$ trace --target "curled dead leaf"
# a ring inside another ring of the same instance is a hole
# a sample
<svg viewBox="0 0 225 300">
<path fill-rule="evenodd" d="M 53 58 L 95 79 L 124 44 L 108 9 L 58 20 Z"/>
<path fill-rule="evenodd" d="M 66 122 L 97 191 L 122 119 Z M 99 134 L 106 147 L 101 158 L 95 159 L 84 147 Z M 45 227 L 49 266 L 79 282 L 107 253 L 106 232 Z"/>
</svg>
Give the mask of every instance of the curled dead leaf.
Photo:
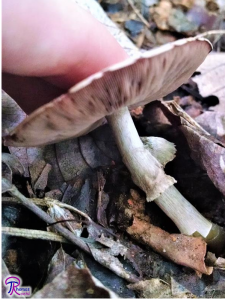
<svg viewBox="0 0 225 300">
<path fill-rule="evenodd" d="M 131 207 L 129 204 L 129 208 L 125 210 L 125 214 L 129 216 L 132 221 L 132 225 L 126 228 L 127 233 L 134 239 L 139 242 L 150 247 L 157 252 L 168 259 L 176 263 L 184 266 L 189 267 L 204 274 L 210 275 L 214 269 L 205 265 L 205 259 L 207 243 L 200 237 L 193 237 L 182 234 L 171 234 L 152 224 L 151 223 L 149 217 L 145 212 L 145 200 L 141 197 L 136 192 L 132 190 L 131 192 L 131 196 L 133 204 Z"/>
<path fill-rule="evenodd" d="M 225 159 L 225 145 L 221 142 L 216 139 L 207 132 L 196 122 L 188 115 L 186 114 L 176 102 L 172 101 L 166 103 L 162 103 L 162 109 L 167 117 L 173 125 L 175 125 L 181 130 L 185 137 L 187 141 L 189 147 L 191 151 L 191 155 L 192 159 L 206 171 L 209 177 L 222 194 L 225 195 L 225 175 L 223 166 L 223 162 Z"/>
<path fill-rule="evenodd" d="M 150 223 L 135 217 L 134 216 L 132 225 L 127 230 L 130 236 L 136 240 L 141 243 L 149 246 L 159 253 L 163 256 L 171 260 L 176 263 L 184 266 L 189 267 L 200 272 L 204 274 L 210 275 L 214 269 L 211 267 L 206 267 L 204 260 L 206 253 L 206 243 L 200 238 L 191 237 L 181 234 L 170 234 L 162 229 L 151 224 Z"/>
</svg>

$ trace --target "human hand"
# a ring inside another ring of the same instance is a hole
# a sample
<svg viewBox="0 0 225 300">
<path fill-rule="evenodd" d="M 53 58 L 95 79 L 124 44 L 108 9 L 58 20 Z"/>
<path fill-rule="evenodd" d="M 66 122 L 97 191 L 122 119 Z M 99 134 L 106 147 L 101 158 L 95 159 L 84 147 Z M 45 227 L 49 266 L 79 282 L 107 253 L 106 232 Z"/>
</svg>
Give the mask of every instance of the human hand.
<svg viewBox="0 0 225 300">
<path fill-rule="evenodd" d="M 3 0 L 2 20 L 3 18 L 2 51 L 3 85 L 3 89 L 16 100 L 27 113 L 58 96 L 76 83 L 90 75 L 108 66 L 123 60 L 128 57 L 125 52 L 103 25 L 96 20 L 87 12 L 82 9 L 74 2 L 70 0 L 40 0 L 36 1 L 30 0 Z"/>
</svg>

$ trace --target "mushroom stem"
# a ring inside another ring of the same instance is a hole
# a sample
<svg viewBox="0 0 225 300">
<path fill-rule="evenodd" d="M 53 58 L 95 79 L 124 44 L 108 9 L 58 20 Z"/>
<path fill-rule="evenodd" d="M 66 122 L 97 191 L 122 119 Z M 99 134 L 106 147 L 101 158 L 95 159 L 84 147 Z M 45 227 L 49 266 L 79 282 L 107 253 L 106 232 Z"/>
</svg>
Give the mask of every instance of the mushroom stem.
<svg viewBox="0 0 225 300">
<path fill-rule="evenodd" d="M 157 198 L 161 195 L 163 191 L 172 185 L 176 182 L 173 178 L 165 174 L 162 165 L 158 161 L 143 144 L 138 134 L 131 117 L 128 108 L 124 107 L 113 114 L 107 117 L 108 120 L 112 127 L 118 147 L 122 156 L 123 161 L 130 171 L 133 180 L 135 184 L 139 186 L 145 192 L 147 196 L 147 201 L 151 201 Z"/>
<path fill-rule="evenodd" d="M 194 206 L 183 197 L 181 193 L 177 190 L 175 186 L 172 186 L 166 190 L 160 197 L 155 200 L 155 203 L 169 216 L 179 229 L 183 233 L 187 235 L 193 235 L 197 232 L 206 239 L 212 227 L 212 223 L 200 214 Z"/>
<path fill-rule="evenodd" d="M 143 144 L 137 132 L 130 114 L 128 108 L 124 108 L 107 117 L 107 119 L 111 126 L 116 140 L 117 145 L 122 156 L 123 161 L 131 173 L 132 178 L 135 184 L 139 186 L 146 194 L 148 201 L 156 199 L 155 202 L 173 221 L 182 233 L 189 235 L 201 235 L 206 241 L 209 236 L 212 241 L 216 236 L 212 237 L 212 229 L 219 226 L 212 223 L 205 218 L 196 210 L 194 206 L 187 201 L 173 185 L 176 181 L 171 181 L 169 175 L 159 176 L 162 171 L 164 173 L 161 165 L 151 153 L 146 148 Z M 152 186 L 157 189 L 154 185 L 164 186 L 164 178 L 167 180 L 169 176 L 169 184 L 166 183 L 167 187 L 162 190 L 155 198 L 150 194 L 153 190 Z M 222 230 L 217 230 L 217 236 L 220 231 Z"/>
</svg>

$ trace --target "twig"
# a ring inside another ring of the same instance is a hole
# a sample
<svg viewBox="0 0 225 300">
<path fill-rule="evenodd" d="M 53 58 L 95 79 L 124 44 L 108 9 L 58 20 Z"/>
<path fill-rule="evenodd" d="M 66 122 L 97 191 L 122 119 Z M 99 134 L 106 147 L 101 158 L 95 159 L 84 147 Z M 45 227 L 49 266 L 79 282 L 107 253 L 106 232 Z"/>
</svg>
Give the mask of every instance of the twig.
<svg viewBox="0 0 225 300">
<path fill-rule="evenodd" d="M 80 215 L 86 219 L 91 222 L 93 222 L 89 216 L 83 212 L 70 205 L 66 204 L 54 199 L 46 197 L 47 198 L 42 199 L 36 198 L 29 198 L 29 202 L 30 201 L 39 206 L 44 206 L 49 207 L 55 204 L 63 208 L 67 208 L 67 209 L 76 213 Z M 3 197 L 2 200 L 2 202 L 8 202 L 17 204 L 21 204 L 21 201 L 14 197 Z"/>
<path fill-rule="evenodd" d="M 33 212 L 48 224 L 52 224 L 56 222 L 56 220 L 51 217 L 45 212 L 27 198 L 17 190 L 17 189 L 13 184 L 12 187 L 7 191 L 11 194 L 19 199 L 22 203 L 22 204 Z M 78 238 L 70 231 L 61 225 L 59 224 L 55 224 L 51 227 L 53 227 L 64 237 L 80 248 L 87 253 L 91 254 L 89 247 L 87 246 L 85 242 Z"/>
<path fill-rule="evenodd" d="M 60 207 L 65 208 L 69 210 L 78 214 L 86 219 L 86 224 L 94 224 L 95 227 L 99 227 L 101 225 L 96 224 L 88 215 L 72 206 L 54 199 L 46 197 L 46 198 L 41 199 L 37 198 L 29 198 L 29 200 L 39 206 L 43 206 L 50 207 L 54 205 L 54 204 L 59 206 Z M 5 202 L 18 204 L 22 204 L 21 201 L 14 197 L 3 197 L 2 200 L 3 204 Z M 104 231 L 106 231 L 111 235 L 114 237 L 116 237 L 116 235 L 106 228 L 104 228 Z M 50 226 L 52 224 L 51 222 Z"/>
<path fill-rule="evenodd" d="M 14 197 L 2 197 L 2 203 L 19 204 L 21 205 L 22 204 L 20 200 L 18 198 Z M 34 198 L 28 198 L 30 201 L 37 205 L 43 207 L 41 206 L 46 207 L 47 205 L 47 201 L 44 197 L 44 199 Z"/>
<path fill-rule="evenodd" d="M 55 202 L 52 204 L 55 204 L 63 208 L 67 208 L 67 209 L 76 213 L 87 219 L 88 221 L 93 223 L 92 219 L 88 216 L 88 215 L 72 206 L 65 203 L 63 203 L 59 201 L 53 200 L 49 198 L 45 198 L 47 202 L 49 200 L 51 200 Z"/>
<path fill-rule="evenodd" d="M 45 198 L 44 200 L 36 199 L 29 199 L 22 195 L 17 189 L 14 185 L 9 185 L 12 187 L 7 191 L 14 196 L 11 202 L 18 203 L 22 204 L 33 212 L 48 224 L 52 224 L 57 221 L 51 217 L 36 205 L 34 202 L 38 203 L 38 205 L 45 206 L 53 205 L 54 203 L 62 207 L 67 208 L 81 215 L 86 218 L 89 222 L 94 223 L 89 216 L 73 207 L 64 203 L 62 203 L 56 200 L 53 200 L 49 198 Z M 51 226 L 53 227 L 65 238 L 93 257 L 96 260 L 93 256 L 93 254 L 90 249 L 88 245 L 81 239 L 76 237 L 73 233 L 61 225 L 59 224 L 55 224 Z M 129 282 L 136 282 L 137 280 L 132 274 L 128 278 L 126 272 L 119 274 L 119 276 L 125 279 Z M 118 275 L 116 271 L 113 268 L 110 263 L 108 264 L 102 264 L 102 265 Z M 9 201 L 9 196 L 5 200 Z M 21 201 L 17 201 L 14 197 L 15 197 Z M 100 263 L 101 265 L 101 261 L 97 261 Z"/>
<path fill-rule="evenodd" d="M 39 230 L 28 229 L 11 227 L 2 227 L 2 233 L 5 234 L 13 236 L 21 237 L 29 239 L 39 239 L 51 241 L 55 242 L 66 243 L 70 243 L 69 241 L 60 235 L 56 233 Z"/>
<path fill-rule="evenodd" d="M 170 286 L 170 284 L 164 280 L 163 280 L 159 278 L 159 282 L 160 281 L 169 286 Z"/>
<path fill-rule="evenodd" d="M 149 29 L 150 25 L 147 21 L 141 14 L 137 8 L 135 6 L 132 0 L 127 0 L 127 1 L 132 8 L 133 10 L 142 22 L 143 22 Z"/>
<path fill-rule="evenodd" d="M 225 34 L 225 30 L 210 30 L 212 31 L 208 31 L 197 35 L 196 37 L 202 37 L 210 35 L 221 35 Z"/>
<path fill-rule="evenodd" d="M 100 172 L 97 172 L 98 182 L 98 192 L 97 209 L 97 217 L 98 223 L 104 226 L 105 225 L 101 223 L 101 213 L 102 199 L 102 195 L 104 188 L 106 180 L 105 179 L 103 175 L 102 171 L 98 171 Z"/>
</svg>

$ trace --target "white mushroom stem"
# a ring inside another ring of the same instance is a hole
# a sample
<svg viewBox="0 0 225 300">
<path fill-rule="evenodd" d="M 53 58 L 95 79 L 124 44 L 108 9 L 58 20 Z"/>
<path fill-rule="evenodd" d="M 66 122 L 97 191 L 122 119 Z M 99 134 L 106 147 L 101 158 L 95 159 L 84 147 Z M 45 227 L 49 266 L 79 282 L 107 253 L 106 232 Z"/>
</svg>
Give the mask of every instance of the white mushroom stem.
<svg viewBox="0 0 225 300">
<path fill-rule="evenodd" d="M 177 190 L 175 186 L 172 186 L 166 190 L 160 197 L 155 200 L 155 202 L 173 221 L 182 233 L 188 235 L 192 235 L 197 232 L 205 238 L 207 237 L 212 227 L 212 223 L 200 214 L 194 206 L 183 197 L 181 193 Z"/>
<path fill-rule="evenodd" d="M 107 117 L 108 121 L 112 127 L 118 147 L 122 156 L 123 161 L 131 173 L 134 183 L 140 187 L 146 194 L 148 200 L 153 200 L 156 198 L 155 202 L 173 221 L 182 233 L 189 235 L 198 234 L 206 238 L 209 234 L 213 224 L 201 215 L 180 193 L 173 185 L 175 181 L 165 174 L 161 165 L 151 153 L 144 146 L 137 132 L 130 114 L 128 108 L 124 108 Z M 159 191 L 159 194 L 154 199 L 154 197 Z M 159 190 L 156 185 L 160 186 Z M 164 185 L 164 180 L 167 181 Z"/>
</svg>

